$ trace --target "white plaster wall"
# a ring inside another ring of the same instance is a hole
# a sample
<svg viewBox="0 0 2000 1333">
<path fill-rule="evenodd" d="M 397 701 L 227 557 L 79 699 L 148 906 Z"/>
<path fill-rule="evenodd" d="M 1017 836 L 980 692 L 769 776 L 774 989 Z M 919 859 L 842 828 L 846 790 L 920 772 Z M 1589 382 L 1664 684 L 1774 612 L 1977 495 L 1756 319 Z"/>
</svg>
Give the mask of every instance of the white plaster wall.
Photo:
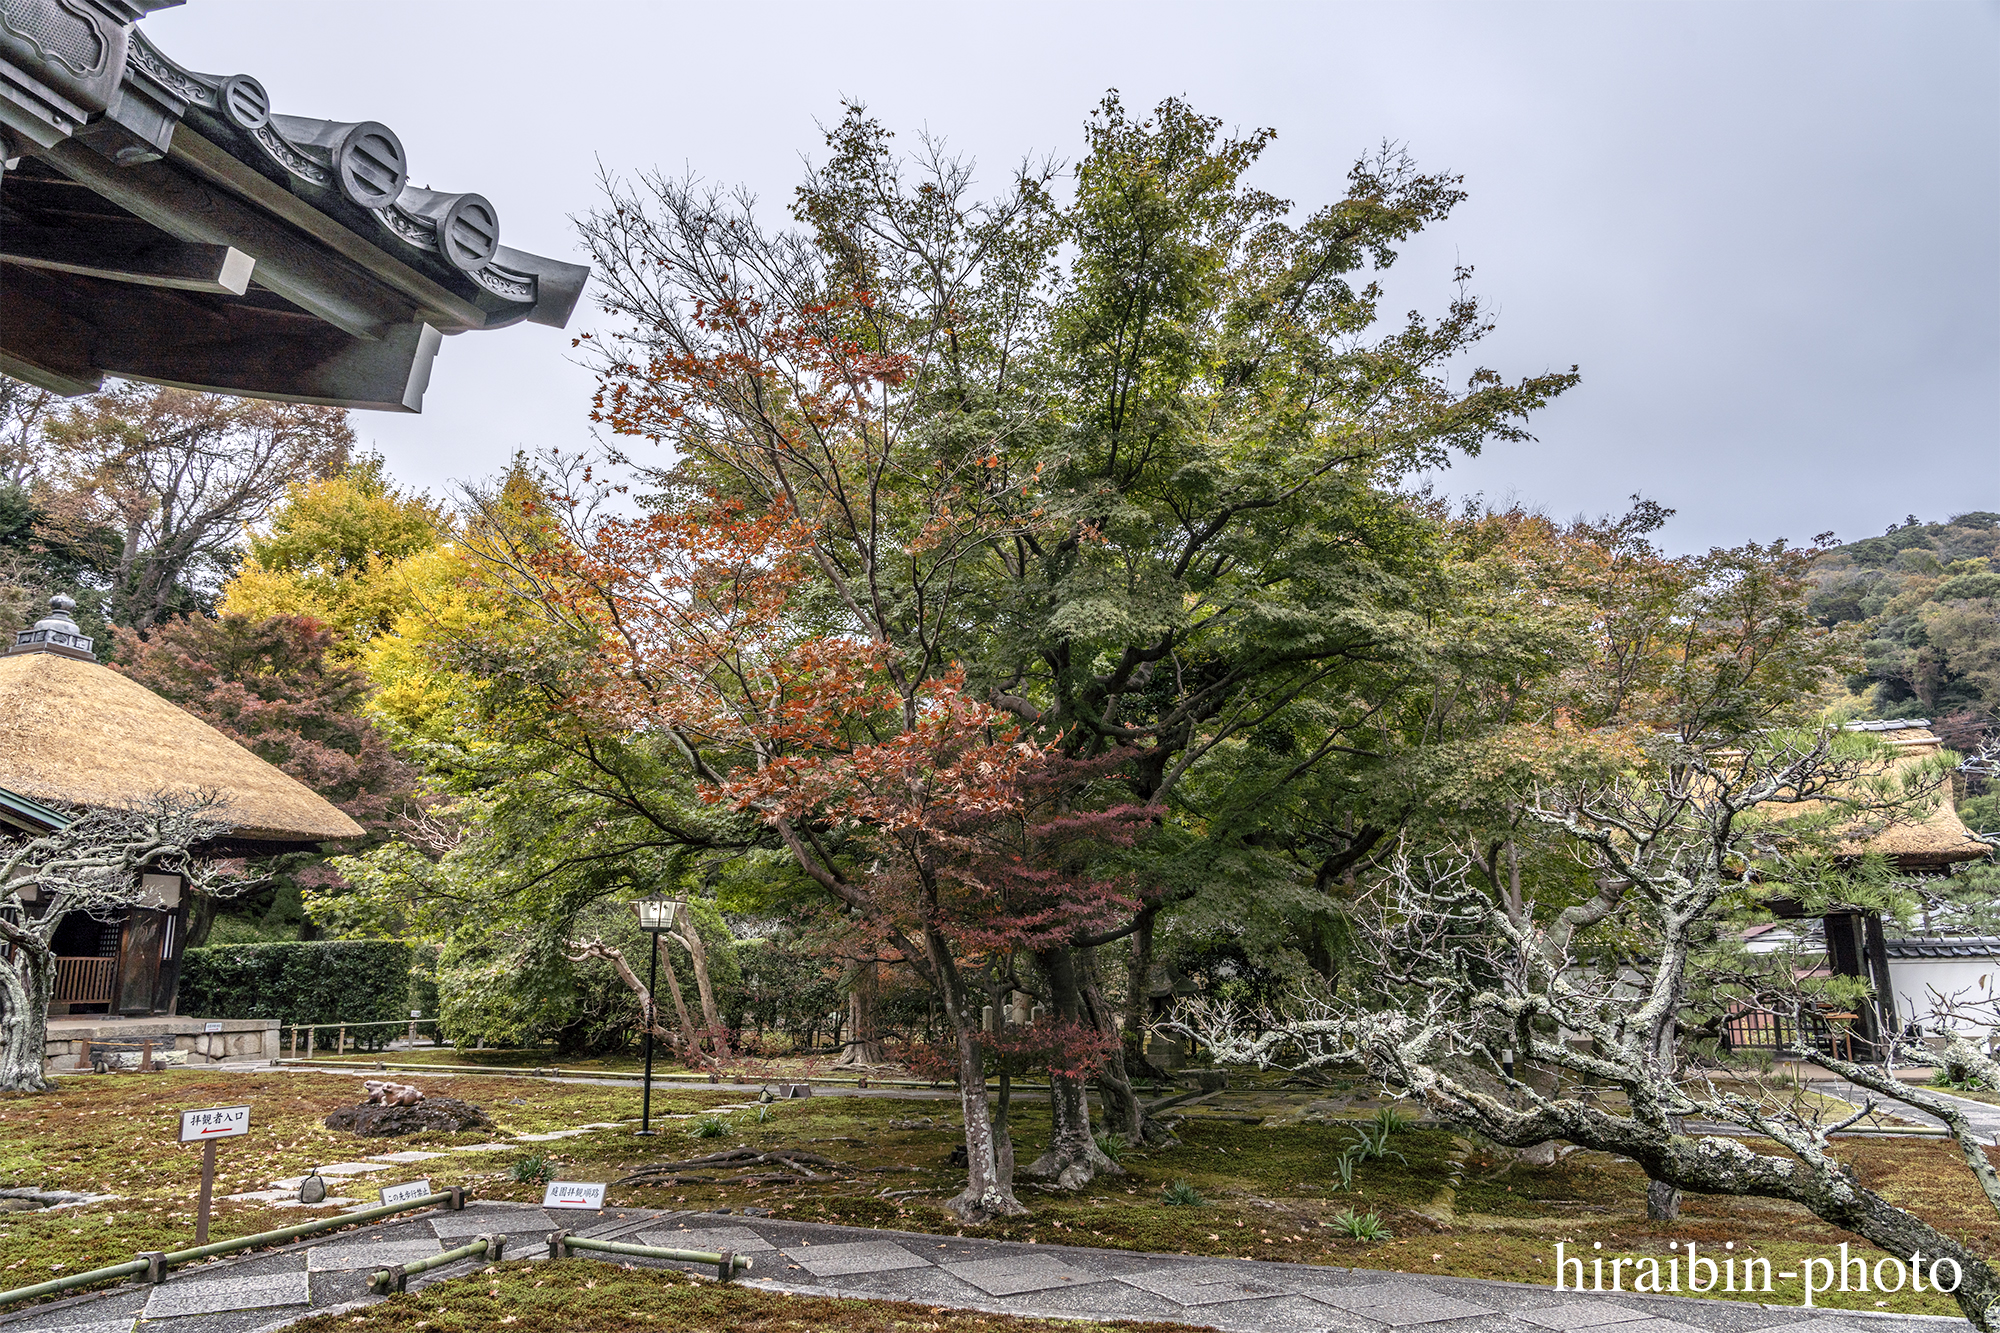
<svg viewBox="0 0 2000 1333">
<path fill-rule="evenodd" d="M 1892 958 L 1888 960 L 1891 985 L 1899 1014 L 1907 1021 L 1919 1021 L 1928 1031 L 1934 1027 L 1932 989 L 1947 997 L 1963 991 L 1966 999 L 1992 1001 L 2000 987 L 2000 957 L 1976 958 Z M 1974 1032 L 1991 1028 L 1999 1014 L 1988 1004 L 1985 1022 L 1960 1022 L 1956 1025 L 1961 1031 Z"/>
</svg>

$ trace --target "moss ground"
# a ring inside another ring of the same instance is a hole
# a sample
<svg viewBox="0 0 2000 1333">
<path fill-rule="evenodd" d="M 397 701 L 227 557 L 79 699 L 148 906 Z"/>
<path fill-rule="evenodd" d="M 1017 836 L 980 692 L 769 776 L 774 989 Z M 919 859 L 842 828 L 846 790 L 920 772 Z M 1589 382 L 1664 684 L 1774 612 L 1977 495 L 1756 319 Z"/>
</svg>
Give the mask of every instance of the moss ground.
<svg viewBox="0 0 2000 1333">
<path fill-rule="evenodd" d="M 1575 1151 L 1548 1168 L 1526 1167 L 1441 1130 L 1406 1130 L 1389 1141 L 1400 1157 L 1360 1164 L 1350 1190 L 1341 1190 L 1335 1163 L 1350 1134 L 1333 1125 L 1188 1119 L 1177 1146 L 1125 1153 L 1125 1172 L 1065 1197 L 1021 1187 L 1030 1214 L 981 1229 L 977 1235 L 1167 1253 L 1239 1256 L 1539 1283 L 1552 1281 L 1554 1244 L 1666 1258 L 1671 1243 L 1735 1244 L 1738 1255 L 1770 1257 L 1779 1271 L 1848 1243 L 1858 1253 L 1870 1247 L 1791 1205 L 1754 1199 L 1690 1198 L 1678 1223 L 1652 1224 L 1644 1218 L 1644 1177 L 1631 1162 Z M 637 1116 L 638 1090 L 466 1075 L 429 1082 L 433 1090 L 483 1105 L 499 1125 L 497 1133 L 370 1140 L 324 1129 L 320 1117 L 358 1099 L 355 1079 L 333 1074 L 178 1072 L 71 1078 L 54 1094 L 0 1096 L 0 1184 L 117 1193 L 119 1200 L 56 1212 L 0 1214 L 0 1287 L 190 1243 L 200 1155 L 171 1141 L 179 1108 L 250 1102 L 253 1134 L 221 1146 L 218 1194 L 255 1190 L 315 1165 L 405 1148 L 437 1148 Z M 408 1169 L 493 1199 L 536 1200 L 540 1188 L 507 1179 L 512 1162 L 544 1156 L 562 1178 L 613 1181 L 650 1162 L 682 1160 L 734 1145 L 805 1147 L 853 1167 L 834 1181 L 752 1187 L 721 1182 L 612 1187 L 612 1206 L 767 1209 L 781 1217 L 954 1234 L 964 1231 L 941 1206 L 963 1181 L 947 1160 L 958 1140 L 956 1100 L 823 1096 L 722 1113 L 726 1134 L 699 1140 L 693 1118 L 744 1098 L 747 1089 L 666 1087 L 653 1100 L 664 1133 L 650 1140 L 613 1130 L 484 1153 L 451 1154 Z M 1843 1150 L 1866 1184 L 1983 1251 L 2000 1254 L 2000 1225 L 1953 1149 L 1938 1140 L 1843 1140 Z M 213 1232 L 220 1239 L 304 1220 L 305 1210 L 221 1202 Z M 1837 1295 L 1850 1308 L 1955 1314 L 1948 1299 L 1908 1293 Z M 1049 1132 L 1045 1106 L 1016 1104 L 1014 1138 L 1026 1163 Z M 1371 1243 L 1343 1238 L 1333 1220 L 1346 1210 L 1377 1214 L 1392 1236 Z M 1196 1207 L 1167 1206 L 1164 1189 L 1182 1180 L 1207 1201 Z M 1781 1283 L 1769 1301 L 1797 1300 Z M 377 1184 L 408 1178 L 393 1168 Z"/>
</svg>

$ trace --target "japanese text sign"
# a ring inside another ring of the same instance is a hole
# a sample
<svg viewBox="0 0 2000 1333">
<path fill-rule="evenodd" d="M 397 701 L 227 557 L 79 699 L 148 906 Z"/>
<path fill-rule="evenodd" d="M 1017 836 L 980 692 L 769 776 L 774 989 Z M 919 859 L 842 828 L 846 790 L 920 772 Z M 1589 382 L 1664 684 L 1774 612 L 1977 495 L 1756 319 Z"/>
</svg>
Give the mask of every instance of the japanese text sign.
<svg viewBox="0 0 2000 1333">
<path fill-rule="evenodd" d="M 553 1181 L 546 1185 L 543 1203 L 543 1208 L 601 1209 L 604 1205 L 605 1183 Z"/>
<path fill-rule="evenodd" d="M 179 1141 L 184 1142 L 202 1141 L 248 1134 L 251 1107 L 246 1105 L 181 1111 Z"/>
</svg>

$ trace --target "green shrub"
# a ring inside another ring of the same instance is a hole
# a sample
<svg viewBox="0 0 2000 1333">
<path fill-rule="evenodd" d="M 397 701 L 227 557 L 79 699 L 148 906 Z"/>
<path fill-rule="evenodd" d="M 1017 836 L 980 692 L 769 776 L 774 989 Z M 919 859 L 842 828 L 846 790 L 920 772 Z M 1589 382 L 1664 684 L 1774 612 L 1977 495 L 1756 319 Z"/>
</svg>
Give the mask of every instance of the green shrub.
<svg viewBox="0 0 2000 1333">
<path fill-rule="evenodd" d="M 555 1178 L 555 1163 L 545 1155 L 531 1154 L 514 1160 L 508 1168 L 508 1178 L 515 1183 L 544 1185 Z"/>
<path fill-rule="evenodd" d="M 239 1019 L 276 1019 L 285 1024 L 351 1024 L 407 1020 L 412 951 L 409 945 L 392 941 L 357 940 L 261 943 L 194 948 L 184 954 L 179 991 L 179 1011 L 194 1016 Z M 378 1049 L 403 1029 L 383 1027 L 350 1032 L 349 1041 L 363 1049 Z M 321 1046 L 332 1046 L 337 1034 L 330 1030 L 319 1034 Z"/>
<path fill-rule="evenodd" d="M 711 1116 L 699 1120 L 690 1131 L 692 1136 L 701 1139 L 725 1137 L 730 1131 L 730 1123 L 722 1117 Z"/>
<path fill-rule="evenodd" d="M 1190 1207 L 1205 1207 L 1208 1201 L 1192 1186 L 1182 1180 L 1176 1180 L 1164 1189 L 1162 1202 L 1167 1206 Z"/>
</svg>

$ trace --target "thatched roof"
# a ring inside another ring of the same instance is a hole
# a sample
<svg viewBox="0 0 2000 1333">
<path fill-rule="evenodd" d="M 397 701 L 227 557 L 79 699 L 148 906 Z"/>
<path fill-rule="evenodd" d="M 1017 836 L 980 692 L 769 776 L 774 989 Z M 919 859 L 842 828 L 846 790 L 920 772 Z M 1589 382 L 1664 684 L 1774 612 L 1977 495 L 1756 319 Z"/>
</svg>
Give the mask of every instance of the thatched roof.
<svg viewBox="0 0 2000 1333">
<path fill-rule="evenodd" d="M 353 820 L 319 795 L 203 722 L 105 666 L 52 652 L 17 652 L 0 657 L 0 787 L 38 801 L 89 806 L 120 806 L 142 802 L 160 793 L 213 792 L 226 802 L 219 816 L 232 826 L 232 837 L 253 841 L 308 842 L 356 837 L 363 832 Z"/>
<path fill-rule="evenodd" d="M 1849 845 L 1850 852 L 1880 854 L 1893 860 L 1900 869 L 1939 868 L 1988 856 L 1992 850 L 1974 839 L 1958 816 L 1948 792 L 1922 821 L 1899 823 L 1864 841 Z M 1894 752 L 1893 766 L 1897 767 L 1931 757 L 1943 748 L 1941 739 L 1920 722 L 1904 721 L 1892 724 L 1876 723 L 1850 724 L 1848 730 L 1884 732 L 1881 738 Z"/>
</svg>

